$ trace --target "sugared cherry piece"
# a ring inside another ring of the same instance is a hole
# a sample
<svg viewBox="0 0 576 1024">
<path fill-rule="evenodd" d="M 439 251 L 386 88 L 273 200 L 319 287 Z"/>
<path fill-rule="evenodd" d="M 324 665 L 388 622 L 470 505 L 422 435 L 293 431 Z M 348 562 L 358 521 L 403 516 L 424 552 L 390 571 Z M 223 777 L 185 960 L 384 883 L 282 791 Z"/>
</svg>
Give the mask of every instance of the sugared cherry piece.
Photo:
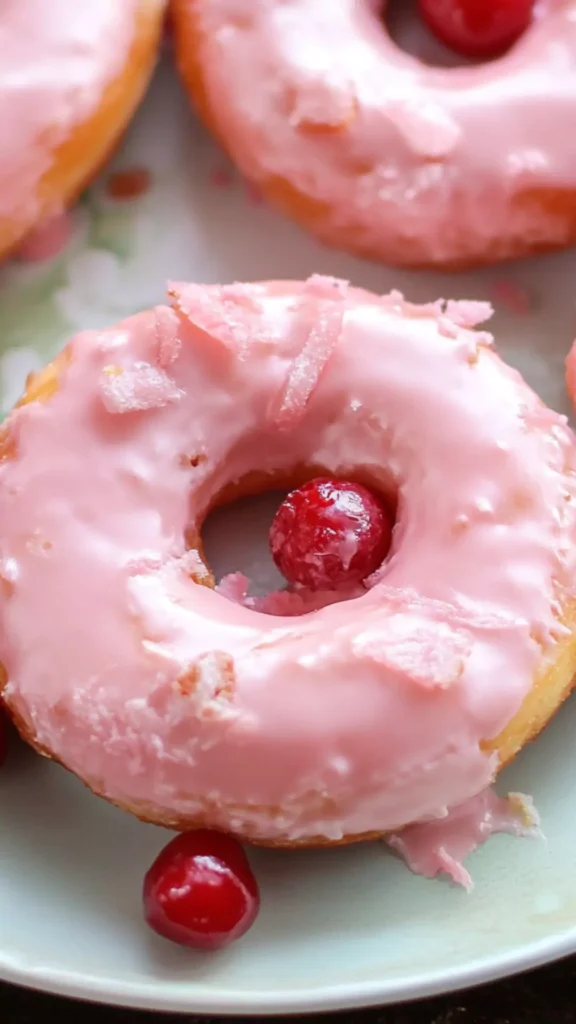
<svg viewBox="0 0 576 1024">
<path fill-rule="evenodd" d="M 501 55 L 518 39 L 531 23 L 536 0 L 420 0 L 420 8 L 422 16 L 434 34 L 444 43 L 460 54 L 472 58 L 489 58 Z"/>
<path fill-rule="evenodd" d="M 242 847 L 233 837 L 209 830 L 199 830 L 177 836 L 162 851 L 147 873 L 144 881 L 143 894 L 145 919 L 152 929 L 165 938 L 188 947 L 209 950 L 219 949 L 239 938 L 249 929 L 257 916 L 260 900 L 258 887 Z"/>
<path fill-rule="evenodd" d="M 278 567 L 289 582 L 300 584 L 311 590 L 334 590 L 362 581 L 380 566 L 390 547 L 392 527 L 390 516 L 383 502 L 364 486 L 354 483 L 330 479 L 315 479 L 290 493 L 279 508 L 270 530 L 270 544 L 273 557 Z"/>
</svg>

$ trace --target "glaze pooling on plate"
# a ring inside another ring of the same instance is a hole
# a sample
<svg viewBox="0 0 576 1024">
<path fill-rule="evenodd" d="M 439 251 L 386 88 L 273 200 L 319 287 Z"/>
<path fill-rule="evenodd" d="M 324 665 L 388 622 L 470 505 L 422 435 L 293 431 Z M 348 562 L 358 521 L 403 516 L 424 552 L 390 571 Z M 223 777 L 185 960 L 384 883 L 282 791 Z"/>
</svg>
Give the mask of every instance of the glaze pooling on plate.
<svg viewBox="0 0 576 1024">
<path fill-rule="evenodd" d="M 32 221 L 37 200 L 37 185 L 51 165 L 54 152 L 78 125 L 89 118 L 97 108 L 104 88 L 120 73 L 133 40 L 137 0 L 95 0 L 73 3 L 68 0 L 2 0 L 0 51 L 0 219 Z"/>
<path fill-rule="evenodd" d="M 105 330 L 76 336 L 58 367 L 59 385 L 47 400 L 17 408 L 8 423 L 9 449 L 17 454 L 0 467 L 0 525 L 2 572 L 8 594 L 3 603 L 0 654 L 10 679 L 4 695 L 36 740 L 104 796 L 153 820 L 185 825 L 197 821 L 258 840 L 295 842 L 386 831 L 444 813 L 484 788 L 493 778 L 497 759 L 481 749 L 515 716 L 562 629 L 560 601 L 573 591 L 576 451 L 572 432 L 492 351 L 490 335 L 472 330 L 490 311 L 484 302 L 410 306 L 397 292 L 382 298 L 315 276 L 305 283 L 216 286 L 172 285 L 175 311 L 162 306 Z M 184 543 L 222 488 L 255 470 L 291 472 L 299 465 L 320 465 L 329 473 L 352 478 L 358 465 L 379 484 L 393 483 L 400 497 L 393 556 L 363 597 L 293 618 L 260 614 L 206 587 L 199 554 Z"/>
<path fill-rule="evenodd" d="M 463 864 L 467 857 L 492 836 L 498 833 L 506 833 L 520 837 L 541 838 L 540 819 L 531 798 L 517 793 L 510 793 L 506 799 L 499 798 L 491 789 L 486 789 L 458 806 L 449 810 L 445 817 L 407 826 L 399 832 L 386 837 L 388 845 L 401 855 L 413 872 L 430 878 L 445 875 L 469 892 L 474 888 L 472 877 Z"/>
<path fill-rule="evenodd" d="M 178 58 L 195 100 L 243 172 L 323 240 L 395 264 L 418 265 L 490 262 L 571 241 L 570 193 L 576 188 L 576 147 L 572 130 L 576 108 L 576 3 L 572 0 L 546 0 L 538 4 L 534 24 L 506 57 L 479 67 L 435 68 L 402 51 L 390 37 L 382 21 L 382 3 L 371 0 L 299 0 L 258 3 L 248 0 L 176 0 L 176 23 L 182 30 Z M 566 208 L 562 210 L 562 189 L 567 191 Z M 545 193 L 558 189 L 554 202 Z"/>
</svg>

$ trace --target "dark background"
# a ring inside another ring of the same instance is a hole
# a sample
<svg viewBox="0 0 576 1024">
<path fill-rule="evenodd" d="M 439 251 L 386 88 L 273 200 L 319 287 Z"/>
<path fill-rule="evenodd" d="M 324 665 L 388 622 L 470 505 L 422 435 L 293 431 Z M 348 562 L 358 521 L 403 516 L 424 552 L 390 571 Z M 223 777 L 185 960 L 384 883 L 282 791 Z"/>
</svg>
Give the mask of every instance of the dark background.
<svg viewBox="0 0 576 1024">
<path fill-rule="evenodd" d="M 300 1022 L 336 1024 L 576 1024 L 576 956 L 568 960 L 520 977 L 452 996 L 403 1006 L 314 1017 L 297 1018 Z M 42 995 L 0 984 L 0 1024 L 151 1024 L 155 1022 L 161 1024 L 231 1024 L 223 1018 L 200 1018 L 183 1015 L 151 1015 L 147 1013 L 93 1006 Z M 279 1022 L 288 1018 L 275 1018 Z M 242 1018 L 246 1021 L 258 1018 Z"/>
</svg>

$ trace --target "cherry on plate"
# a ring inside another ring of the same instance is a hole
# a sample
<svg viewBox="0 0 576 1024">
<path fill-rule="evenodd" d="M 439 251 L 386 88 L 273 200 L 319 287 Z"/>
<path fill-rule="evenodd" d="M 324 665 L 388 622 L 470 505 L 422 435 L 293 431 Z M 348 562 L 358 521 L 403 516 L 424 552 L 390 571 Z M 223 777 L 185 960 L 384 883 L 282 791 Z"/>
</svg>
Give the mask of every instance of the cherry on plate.
<svg viewBox="0 0 576 1024">
<path fill-rule="evenodd" d="M 290 493 L 278 509 L 270 530 L 270 547 L 277 566 L 289 582 L 299 584 L 311 590 L 334 590 L 359 583 L 380 567 L 390 547 L 392 531 L 391 517 L 383 501 L 364 486 L 352 482 L 319 478 L 311 481 Z"/>
<path fill-rule="evenodd" d="M 161 852 L 145 876 L 143 894 L 145 920 L 154 931 L 173 942 L 196 949 L 217 950 L 240 938 L 251 927 L 258 913 L 260 900 L 258 887 L 243 849 L 239 842 L 230 836 L 209 830 L 200 830 L 176 836 Z"/>
<path fill-rule="evenodd" d="M 535 4 L 534 0 L 420 0 L 420 11 L 424 20 L 438 39 L 458 53 L 469 58 L 487 59 L 501 55 L 517 41 L 532 22 Z"/>
</svg>

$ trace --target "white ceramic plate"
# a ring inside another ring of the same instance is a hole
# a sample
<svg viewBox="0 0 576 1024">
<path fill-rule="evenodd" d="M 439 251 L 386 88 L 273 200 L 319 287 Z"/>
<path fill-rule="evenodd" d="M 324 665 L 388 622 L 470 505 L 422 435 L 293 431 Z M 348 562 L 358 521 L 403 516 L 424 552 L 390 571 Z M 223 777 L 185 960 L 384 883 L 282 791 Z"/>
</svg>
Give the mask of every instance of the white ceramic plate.
<svg viewBox="0 0 576 1024">
<path fill-rule="evenodd" d="M 194 1012 L 251 1014 L 336 1009 L 412 998 L 490 979 L 576 951 L 576 701 L 564 708 L 546 734 L 503 775 L 499 788 L 533 793 L 548 841 L 521 841 L 499 835 L 470 860 L 477 887 L 470 896 L 444 883 L 418 879 L 380 845 L 331 852 L 254 854 L 255 868 L 262 887 L 263 907 L 257 924 L 243 942 L 218 955 L 197 955 L 169 945 L 148 932 L 141 921 L 140 890 L 142 876 L 166 838 L 165 832 L 144 826 L 94 798 L 73 778 L 19 746 L 0 776 L 0 977 L 52 991 L 134 1006 Z M 7 267 L 0 276 L 0 335 L 4 352 L 0 366 L 4 408 L 18 395 L 25 373 L 46 359 L 76 328 L 103 325 L 161 299 L 167 276 L 208 281 L 306 276 L 313 271 L 344 277 L 381 292 L 396 286 L 418 301 L 445 296 L 489 298 L 516 283 L 529 291 L 530 310 L 523 316 L 500 307 L 493 323 L 502 349 L 554 407 L 565 407 L 562 370 L 576 319 L 576 256 L 568 255 L 473 275 L 400 274 L 324 250 L 255 200 L 192 119 L 170 71 L 163 68 L 115 167 L 145 166 L 152 171 L 152 189 L 134 204 L 111 204 L 100 182 L 76 211 L 74 242 L 53 265 Z M 265 533 L 251 513 L 233 532 L 215 524 L 211 544 L 221 568 L 246 568 L 263 577 L 256 535 Z"/>
</svg>

